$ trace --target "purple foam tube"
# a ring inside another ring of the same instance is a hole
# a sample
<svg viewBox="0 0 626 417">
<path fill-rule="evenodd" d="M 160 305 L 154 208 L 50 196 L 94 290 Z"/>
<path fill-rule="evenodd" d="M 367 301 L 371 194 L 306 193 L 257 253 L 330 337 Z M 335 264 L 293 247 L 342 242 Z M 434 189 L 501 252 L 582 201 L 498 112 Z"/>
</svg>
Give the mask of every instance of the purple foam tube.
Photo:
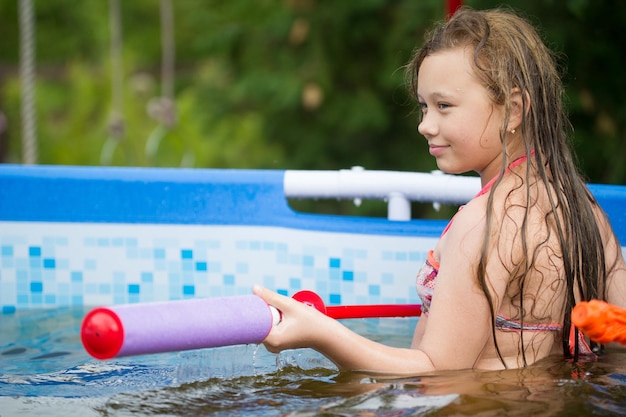
<svg viewBox="0 0 626 417">
<path fill-rule="evenodd" d="M 99 307 L 89 312 L 84 318 L 81 329 L 81 339 L 85 348 L 90 355 L 98 359 L 108 359 L 116 357 L 254 343 L 260 343 L 269 333 L 273 325 L 280 320 L 280 313 L 255 294 L 229 297 L 196 299 L 162 302 L 117 305 L 110 307 Z"/>
</svg>

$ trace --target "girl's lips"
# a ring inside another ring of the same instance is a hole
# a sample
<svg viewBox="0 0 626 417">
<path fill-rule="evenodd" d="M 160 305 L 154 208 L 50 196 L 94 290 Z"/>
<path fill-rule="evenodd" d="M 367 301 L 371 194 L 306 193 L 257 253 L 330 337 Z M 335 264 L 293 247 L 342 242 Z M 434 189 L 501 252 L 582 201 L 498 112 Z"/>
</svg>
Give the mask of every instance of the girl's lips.
<svg viewBox="0 0 626 417">
<path fill-rule="evenodd" d="M 440 155 L 444 152 L 447 147 L 448 146 L 441 146 L 433 145 L 429 145 L 429 152 L 432 156 L 436 156 L 435 157 Z"/>
</svg>

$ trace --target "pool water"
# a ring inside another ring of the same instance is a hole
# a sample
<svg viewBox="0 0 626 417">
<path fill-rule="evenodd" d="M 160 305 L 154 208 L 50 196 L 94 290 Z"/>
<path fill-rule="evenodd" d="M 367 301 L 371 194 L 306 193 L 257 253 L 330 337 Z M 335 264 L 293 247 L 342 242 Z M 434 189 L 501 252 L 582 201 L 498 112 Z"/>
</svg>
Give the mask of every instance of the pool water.
<svg viewBox="0 0 626 417">
<path fill-rule="evenodd" d="M 80 344 L 79 331 L 86 309 L 29 310 L 0 316 L 0 416 L 95 416 L 280 416 L 299 417 L 322 416 L 580 416 L 626 416 L 626 350 L 610 351 L 597 362 L 575 364 L 554 357 L 526 369 L 494 372 L 461 371 L 437 373 L 419 377 L 390 379 L 350 372 L 341 373 L 324 357 L 308 349 L 284 352 L 277 356 L 269 353 L 261 346 L 251 345 L 122 358 L 108 361 L 98 361 L 88 356 Z M 370 319 L 344 321 L 348 326 L 367 337 L 395 346 L 408 346 L 416 319 Z"/>
</svg>

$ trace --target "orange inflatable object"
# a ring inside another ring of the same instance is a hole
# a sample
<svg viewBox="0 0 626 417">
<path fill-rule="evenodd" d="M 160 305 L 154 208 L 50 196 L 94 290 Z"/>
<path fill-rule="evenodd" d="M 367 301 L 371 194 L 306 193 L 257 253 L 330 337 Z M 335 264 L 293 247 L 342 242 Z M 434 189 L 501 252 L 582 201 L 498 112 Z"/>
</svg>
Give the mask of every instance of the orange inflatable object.
<svg viewBox="0 0 626 417">
<path fill-rule="evenodd" d="M 603 344 L 613 342 L 617 342 L 626 345 L 626 309 L 621 308 L 603 301 L 597 300 L 590 300 L 592 301 L 578 303 L 574 308 L 571 315 L 572 323 L 593 341 Z"/>
</svg>

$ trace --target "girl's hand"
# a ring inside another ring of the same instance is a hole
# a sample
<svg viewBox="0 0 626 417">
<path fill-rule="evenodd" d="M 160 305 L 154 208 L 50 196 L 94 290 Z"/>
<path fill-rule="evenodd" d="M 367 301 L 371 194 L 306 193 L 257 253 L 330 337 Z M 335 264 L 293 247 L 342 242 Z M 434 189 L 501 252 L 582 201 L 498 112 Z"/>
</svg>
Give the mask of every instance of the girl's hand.
<svg viewBox="0 0 626 417">
<path fill-rule="evenodd" d="M 434 367 L 429 357 L 420 350 L 405 349 L 386 346 L 366 338 L 350 330 L 338 321 L 322 313 L 315 308 L 289 297 L 284 296 L 259 286 L 255 286 L 252 291 L 267 303 L 280 311 L 282 315 L 281 322 L 273 327 L 263 343 L 269 352 L 276 353 L 286 349 L 311 348 L 321 353 L 334 363 L 341 370 L 372 372 L 380 374 L 403 375 L 433 371 Z"/>
<path fill-rule="evenodd" d="M 315 348 L 324 339 L 323 334 L 328 327 L 333 325 L 334 320 L 310 306 L 257 285 L 253 289 L 253 293 L 281 312 L 281 322 L 277 325 L 273 326 L 263 343 L 269 352 L 276 353 L 288 349 L 306 348 L 310 347 Z"/>
</svg>

